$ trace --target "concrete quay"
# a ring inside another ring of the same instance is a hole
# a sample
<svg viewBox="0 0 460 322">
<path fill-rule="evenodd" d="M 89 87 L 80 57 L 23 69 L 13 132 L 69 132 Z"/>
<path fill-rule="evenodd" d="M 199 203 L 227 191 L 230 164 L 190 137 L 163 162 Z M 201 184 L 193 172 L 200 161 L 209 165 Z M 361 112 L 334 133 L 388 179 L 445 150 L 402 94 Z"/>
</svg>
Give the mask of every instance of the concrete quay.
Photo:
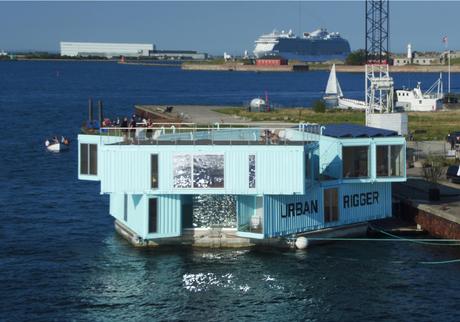
<svg viewBox="0 0 460 322">
<path fill-rule="evenodd" d="M 393 194 L 398 203 L 397 215 L 405 220 L 409 220 L 414 222 L 422 229 L 426 231 L 431 235 L 436 237 L 448 239 L 460 239 L 460 186 L 446 182 L 440 182 L 437 186 L 440 190 L 441 200 L 436 202 L 428 200 L 428 190 L 431 184 L 421 178 L 408 179 L 406 183 L 397 183 L 393 184 Z"/>
<path fill-rule="evenodd" d="M 214 110 L 225 108 L 240 108 L 242 107 L 230 106 L 196 105 L 135 105 L 135 114 L 142 117 L 148 118 L 152 118 L 153 122 L 166 122 L 170 123 L 179 122 L 200 124 L 229 123 L 248 123 L 247 119 L 236 116 L 228 115 L 217 112 Z M 171 113 L 164 112 L 168 106 L 172 106 L 173 108 Z"/>
</svg>

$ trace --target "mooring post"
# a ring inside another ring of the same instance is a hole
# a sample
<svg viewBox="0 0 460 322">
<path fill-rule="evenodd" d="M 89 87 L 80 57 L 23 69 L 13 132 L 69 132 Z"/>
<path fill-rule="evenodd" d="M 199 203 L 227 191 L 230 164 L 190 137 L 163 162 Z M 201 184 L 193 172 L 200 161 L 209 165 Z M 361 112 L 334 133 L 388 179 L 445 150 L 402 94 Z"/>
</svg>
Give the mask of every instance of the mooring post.
<svg viewBox="0 0 460 322">
<path fill-rule="evenodd" d="M 102 127 L 103 115 L 103 105 L 102 100 L 100 100 L 98 101 L 99 117 L 99 126 Z"/>
<path fill-rule="evenodd" d="M 89 122 L 92 122 L 93 118 L 93 104 L 91 96 L 88 101 L 88 118 Z"/>
</svg>

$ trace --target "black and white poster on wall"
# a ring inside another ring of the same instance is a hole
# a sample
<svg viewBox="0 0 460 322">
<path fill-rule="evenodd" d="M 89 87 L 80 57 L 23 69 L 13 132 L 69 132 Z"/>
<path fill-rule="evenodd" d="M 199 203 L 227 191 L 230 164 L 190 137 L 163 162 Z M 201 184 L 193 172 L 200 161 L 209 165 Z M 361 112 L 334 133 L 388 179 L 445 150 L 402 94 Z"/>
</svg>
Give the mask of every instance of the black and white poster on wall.
<svg viewBox="0 0 460 322">
<path fill-rule="evenodd" d="M 220 154 L 198 154 L 196 155 L 182 154 L 173 156 L 173 182 L 174 188 L 224 188 L 224 155 Z"/>
</svg>

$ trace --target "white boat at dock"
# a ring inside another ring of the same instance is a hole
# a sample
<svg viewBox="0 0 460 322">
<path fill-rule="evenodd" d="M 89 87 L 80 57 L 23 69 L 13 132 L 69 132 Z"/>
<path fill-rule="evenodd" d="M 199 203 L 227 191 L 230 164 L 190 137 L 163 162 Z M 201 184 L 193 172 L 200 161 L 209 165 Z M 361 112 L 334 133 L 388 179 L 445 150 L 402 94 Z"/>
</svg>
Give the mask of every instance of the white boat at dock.
<svg viewBox="0 0 460 322">
<path fill-rule="evenodd" d="M 411 90 L 404 88 L 396 91 L 396 108 L 402 109 L 406 111 L 418 111 L 423 112 L 436 111 L 442 109 L 443 92 L 442 73 L 439 78 L 427 91 L 423 93 L 421 89 L 421 84 L 422 83 L 418 82 L 416 87 Z M 436 92 L 433 91 L 436 89 Z"/>
</svg>

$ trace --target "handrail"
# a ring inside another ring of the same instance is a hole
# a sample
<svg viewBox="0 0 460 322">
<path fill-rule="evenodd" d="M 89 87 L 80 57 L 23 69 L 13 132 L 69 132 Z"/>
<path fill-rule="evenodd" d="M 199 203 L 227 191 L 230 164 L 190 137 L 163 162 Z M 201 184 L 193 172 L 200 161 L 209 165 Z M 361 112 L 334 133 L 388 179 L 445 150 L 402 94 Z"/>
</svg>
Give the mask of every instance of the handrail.
<svg viewBox="0 0 460 322">
<path fill-rule="evenodd" d="M 275 126 L 266 124 L 262 127 L 234 127 L 230 128 L 216 127 L 167 127 L 163 126 L 159 127 L 104 127 L 100 129 L 101 138 L 103 144 L 121 144 L 125 145 L 136 144 L 170 144 L 227 144 L 231 145 L 252 144 L 299 144 L 302 142 L 307 142 L 318 141 L 321 134 L 320 125 L 314 124 L 304 123 L 300 131 L 296 126 L 284 127 L 277 125 Z"/>
</svg>

